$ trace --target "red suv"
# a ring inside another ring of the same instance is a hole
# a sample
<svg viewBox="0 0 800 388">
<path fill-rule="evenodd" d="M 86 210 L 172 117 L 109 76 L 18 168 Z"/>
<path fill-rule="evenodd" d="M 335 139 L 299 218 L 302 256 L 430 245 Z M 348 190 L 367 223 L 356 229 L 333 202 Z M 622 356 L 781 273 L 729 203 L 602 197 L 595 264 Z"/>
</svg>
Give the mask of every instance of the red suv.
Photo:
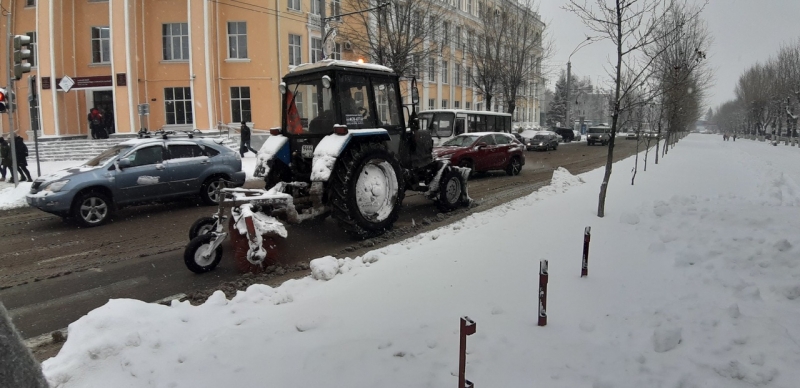
<svg viewBox="0 0 800 388">
<path fill-rule="evenodd" d="M 472 173 L 494 170 L 505 170 L 508 175 L 518 175 L 525 163 L 524 146 L 511 135 L 504 133 L 492 133 L 483 132 L 479 133 L 470 133 L 462 134 L 452 138 L 433 150 L 434 156 L 441 159 L 449 159 L 451 164 L 472 169 Z"/>
</svg>

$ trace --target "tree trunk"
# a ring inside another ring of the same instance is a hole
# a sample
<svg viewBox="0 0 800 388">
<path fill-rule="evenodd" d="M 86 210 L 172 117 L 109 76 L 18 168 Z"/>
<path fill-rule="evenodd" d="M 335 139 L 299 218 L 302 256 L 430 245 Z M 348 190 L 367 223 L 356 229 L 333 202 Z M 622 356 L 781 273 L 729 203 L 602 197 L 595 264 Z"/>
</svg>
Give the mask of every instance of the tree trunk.
<svg viewBox="0 0 800 388">
<path fill-rule="evenodd" d="M 631 181 L 631 185 L 634 185 L 635 181 L 635 178 L 638 170 L 639 148 L 639 144 L 640 140 L 636 138 L 636 143 L 635 163 L 632 177 Z"/>
<path fill-rule="evenodd" d="M 485 111 L 491 111 L 491 109 L 492 95 L 487 93 L 486 96 L 486 102 Z"/>
<path fill-rule="evenodd" d="M 613 160 L 613 154 L 620 107 L 621 71 L 623 55 L 622 52 L 622 11 L 620 7 L 620 0 L 616 0 L 616 41 L 617 55 L 615 87 L 614 108 L 610 138 L 608 146 L 608 150 L 607 159 L 603 181 L 600 190 L 597 217 L 604 217 L 606 196 L 612 170 Z"/>
<path fill-rule="evenodd" d="M 659 120 L 658 126 L 658 130 L 656 139 L 655 154 L 655 164 L 658 164 L 659 158 L 658 151 L 659 153 L 660 143 L 661 127 L 661 123 Z"/>
</svg>

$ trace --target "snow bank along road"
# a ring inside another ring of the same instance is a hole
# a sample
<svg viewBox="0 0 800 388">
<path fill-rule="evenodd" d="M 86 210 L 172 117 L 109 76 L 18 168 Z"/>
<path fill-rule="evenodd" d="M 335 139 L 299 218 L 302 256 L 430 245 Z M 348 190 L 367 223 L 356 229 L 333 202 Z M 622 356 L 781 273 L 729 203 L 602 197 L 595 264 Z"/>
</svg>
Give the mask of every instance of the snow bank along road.
<svg viewBox="0 0 800 388">
<path fill-rule="evenodd" d="M 222 283 L 240 278 L 227 255 L 213 273 L 198 276 L 188 271 L 183 264 L 183 249 L 188 240 L 188 228 L 196 218 L 210 215 L 215 208 L 199 206 L 197 201 L 186 201 L 124 209 L 117 213 L 110 224 L 96 228 L 82 229 L 38 210 L 26 208 L 0 211 L 0 299 L 10 311 L 17 326 L 26 338 L 61 328 L 112 298 L 128 297 L 148 301 L 155 301 L 176 294 L 216 288 Z M 549 181 L 555 168 L 563 166 L 575 175 L 605 164 L 607 147 L 587 147 L 584 142 L 561 146 L 554 152 L 527 152 L 525 167 L 519 176 L 509 177 L 499 172 L 477 177 L 469 182 L 470 196 L 479 201 L 479 205 L 444 219 L 438 218 L 436 209 L 431 202 L 418 195 L 407 196 L 394 232 L 382 238 L 359 242 L 353 241 L 330 220 L 287 227 L 290 237 L 281 244 L 281 263 L 286 266 L 327 255 L 341 256 L 358 254 L 402 239 L 429 229 L 453 222 L 468 215 L 528 194 Z M 615 154 L 621 159 L 635 152 L 635 142 L 618 139 Z M 260 187 L 261 181 L 248 182 L 248 187 Z M 289 273 L 281 278 L 304 275 Z"/>
<path fill-rule="evenodd" d="M 177 300 L 168 306 L 116 298 L 70 325 L 68 339 L 58 356 L 42 363 L 52 388 L 107 387 L 393 387 L 453 387 L 458 380 L 458 317 L 468 314 L 477 324 L 477 332 L 467 340 L 467 377 L 479 387 L 596 388 L 797 388 L 800 381 L 800 266 L 797 261 L 800 250 L 800 149 L 746 141 L 722 142 L 719 136 L 693 135 L 680 142 L 663 163 L 638 176 L 636 186 L 630 186 L 631 157 L 615 165 L 604 219 L 595 217 L 597 192 L 603 175 L 600 169 L 575 177 L 562 168 L 553 173 L 552 184 L 532 194 L 394 244 L 344 258 L 323 257 L 311 261 L 312 275 L 274 288 L 258 283 L 228 299 L 219 291 L 198 307 Z M 538 261 L 549 258 L 548 326 L 536 327 Z M 589 278 L 579 278 L 583 227 L 593 226 Z"/>
</svg>

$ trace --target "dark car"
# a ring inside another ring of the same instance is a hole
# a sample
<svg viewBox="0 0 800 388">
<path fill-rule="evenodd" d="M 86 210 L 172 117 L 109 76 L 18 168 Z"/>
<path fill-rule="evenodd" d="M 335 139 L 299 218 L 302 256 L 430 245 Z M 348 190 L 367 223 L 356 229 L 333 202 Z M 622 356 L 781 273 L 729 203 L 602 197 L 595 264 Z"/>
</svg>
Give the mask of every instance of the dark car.
<svg viewBox="0 0 800 388">
<path fill-rule="evenodd" d="M 28 204 L 41 210 L 64 217 L 73 217 L 80 225 L 88 227 L 100 225 L 108 221 L 114 210 L 123 206 L 150 202 L 182 196 L 198 195 L 207 205 L 216 204 L 218 200 L 217 189 L 221 184 L 220 179 L 231 181 L 230 186 L 242 186 L 247 175 L 241 170 L 241 160 L 238 153 L 213 140 L 184 138 L 153 138 L 128 140 L 110 148 L 81 166 L 63 170 L 36 178 L 26 199 Z"/>
<path fill-rule="evenodd" d="M 575 139 L 575 134 L 573 130 L 568 128 L 563 128 L 556 127 L 552 128 L 552 132 L 554 132 L 560 136 L 563 140 L 565 142 L 571 142 Z"/>
<path fill-rule="evenodd" d="M 494 170 L 504 170 L 509 175 L 518 175 L 525 163 L 524 148 L 512 135 L 504 133 L 483 133 L 469 133 L 459 135 L 434 148 L 434 156 L 441 159 L 449 159 L 451 164 L 472 169 L 472 173 Z"/>
<path fill-rule="evenodd" d="M 559 144 L 558 139 L 560 136 L 554 132 L 550 131 L 526 131 L 523 135 L 525 138 L 524 144 L 527 150 L 536 150 L 547 151 L 551 149 L 556 150 Z"/>
</svg>

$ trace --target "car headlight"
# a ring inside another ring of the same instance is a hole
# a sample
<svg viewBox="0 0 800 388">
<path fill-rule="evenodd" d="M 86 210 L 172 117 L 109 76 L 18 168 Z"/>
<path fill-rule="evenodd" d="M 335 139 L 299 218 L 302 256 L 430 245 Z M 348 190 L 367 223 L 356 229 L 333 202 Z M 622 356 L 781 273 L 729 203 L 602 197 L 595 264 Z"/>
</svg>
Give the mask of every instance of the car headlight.
<svg viewBox="0 0 800 388">
<path fill-rule="evenodd" d="M 540 142 L 539 145 L 542 146 L 545 144 L 542 142 Z"/>
<path fill-rule="evenodd" d="M 58 192 L 59 191 L 70 181 L 68 180 L 63 180 L 59 181 L 53 182 L 47 185 L 43 190 L 44 191 Z"/>
</svg>

